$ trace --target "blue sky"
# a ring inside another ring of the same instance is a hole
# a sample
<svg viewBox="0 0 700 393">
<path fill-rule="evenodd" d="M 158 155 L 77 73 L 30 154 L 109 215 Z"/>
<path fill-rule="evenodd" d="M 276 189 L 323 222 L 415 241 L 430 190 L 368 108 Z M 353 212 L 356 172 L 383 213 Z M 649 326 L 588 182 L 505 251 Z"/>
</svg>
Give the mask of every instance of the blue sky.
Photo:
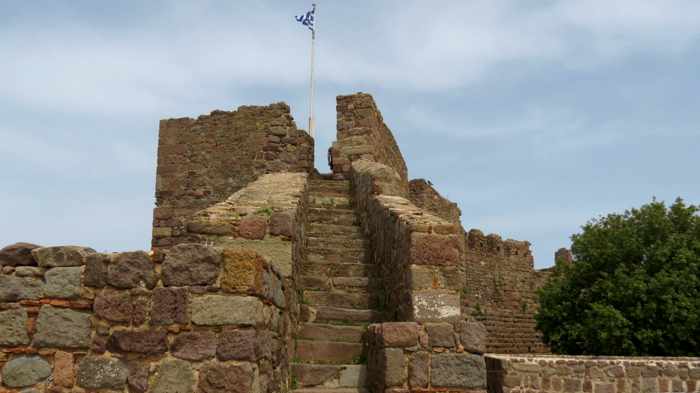
<svg viewBox="0 0 700 393">
<path fill-rule="evenodd" d="M 554 1 L 532 2 L 490 0 L 427 2 L 398 1 L 366 2 L 319 1 L 317 55 L 317 167 L 326 172 L 326 150 L 335 136 L 335 95 L 363 91 L 374 95 L 407 160 L 410 178 L 429 178 L 441 193 L 460 204 L 464 227 L 531 242 L 538 267 L 550 266 L 555 249 L 569 244 L 569 236 L 590 218 L 640 205 L 653 197 L 670 202 L 678 196 L 700 204 L 699 159 L 700 135 L 700 1 Z M 69 1 L 0 2 L 0 243 L 79 244 L 112 251 L 149 248 L 158 121 L 162 118 L 192 116 L 248 104 L 289 103 L 299 127 L 306 126 L 309 34 L 291 18 L 307 9 L 310 3 L 298 1 L 197 1 Z"/>
</svg>

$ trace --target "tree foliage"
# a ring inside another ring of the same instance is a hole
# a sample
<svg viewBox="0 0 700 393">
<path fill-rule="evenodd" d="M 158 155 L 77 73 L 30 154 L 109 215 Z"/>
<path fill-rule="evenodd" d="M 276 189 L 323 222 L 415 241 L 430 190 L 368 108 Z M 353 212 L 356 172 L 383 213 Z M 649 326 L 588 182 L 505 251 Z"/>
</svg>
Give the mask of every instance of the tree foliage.
<svg viewBox="0 0 700 393">
<path fill-rule="evenodd" d="M 591 221 L 582 227 L 582 232 L 572 236 L 573 264 L 557 263 L 552 276 L 539 293 L 540 308 L 536 316 L 538 328 L 543 332 L 544 338 L 554 352 L 568 354 L 619 355 L 700 355 L 700 224 L 699 207 L 685 204 L 680 198 L 670 207 L 655 200 L 639 208 L 626 211 L 622 214 L 611 214 Z"/>
</svg>

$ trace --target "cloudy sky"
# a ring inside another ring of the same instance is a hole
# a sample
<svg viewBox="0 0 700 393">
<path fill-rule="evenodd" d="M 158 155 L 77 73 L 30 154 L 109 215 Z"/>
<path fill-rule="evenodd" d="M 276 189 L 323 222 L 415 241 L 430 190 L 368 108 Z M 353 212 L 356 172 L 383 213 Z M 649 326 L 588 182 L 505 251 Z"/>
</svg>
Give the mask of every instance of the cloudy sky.
<svg viewBox="0 0 700 393">
<path fill-rule="evenodd" d="M 532 242 L 538 268 L 552 264 L 553 250 L 569 244 L 569 236 L 590 218 L 640 205 L 656 197 L 670 202 L 678 196 L 700 204 L 700 4 L 697 0 L 479 1 L 414 1 L 348 2 L 319 0 L 317 54 L 317 167 L 326 172 L 325 152 L 335 135 L 335 95 L 363 91 L 374 95 L 406 158 L 411 178 L 427 178 L 446 196 L 460 204 L 464 226 Z M 149 248 L 153 201 L 157 129 L 160 118 L 192 116 L 246 104 L 289 103 L 300 128 L 306 125 L 309 33 L 292 19 L 310 6 L 306 1 L 61 1 L 0 1 L 0 245 L 26 240 L 41 244 L 80 244 L 113 251 Z"/>
</svg>

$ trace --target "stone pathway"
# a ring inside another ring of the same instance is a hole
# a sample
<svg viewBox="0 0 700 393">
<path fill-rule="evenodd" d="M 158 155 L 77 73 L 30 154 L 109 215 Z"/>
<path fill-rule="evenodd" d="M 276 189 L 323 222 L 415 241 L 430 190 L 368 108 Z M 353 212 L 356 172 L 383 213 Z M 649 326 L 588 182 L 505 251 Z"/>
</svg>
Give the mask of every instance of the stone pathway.
<svg viewBox="0 0 700 393">
<path fill-rule="evenodd" d="M 308 221 L 306 228 L 305 260 L 302 265 L 298 282 L 302 298 L 302 321 L 296 340 L 296 357 L 292 366 L 292 384 L 298 393 L 365 393 L 366 351 L 364 340 L 367 325 L 377 319 L 376 297 L 372 295 L 372 266 L 365 263 L 366 242 L 351 206 L 349 181 L 313 179 L 309 182 L 310 201 Z"/>
</svg>

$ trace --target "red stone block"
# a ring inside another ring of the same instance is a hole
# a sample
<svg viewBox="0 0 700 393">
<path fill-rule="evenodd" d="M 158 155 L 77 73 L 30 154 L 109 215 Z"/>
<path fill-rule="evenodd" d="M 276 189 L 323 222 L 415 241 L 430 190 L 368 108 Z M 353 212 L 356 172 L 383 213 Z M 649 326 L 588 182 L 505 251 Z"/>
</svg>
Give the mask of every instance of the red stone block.
<svg viewBox="0 0 700 393">
<path fill-rule="evenodd" d="M 411 322 L 391 322 L 381 324 L 383 343 L 384 347 L 408 347 L 416 345 L 418 341 L 418 324 Z"/>
<path fill-rule="evenodd" d="M 267 230 L 267 221 L 266 217 L 262 216 L 248 216 L 241 219 L 238 229 L 239 236 L 247 239 L 254 240 L 261 240 L 265 237 Z"/>
<path fill-rule="evenodd" d="M 460 258 L 460 246 L 458 236 L 436 235 L 420 233 L 412 233 L 411 238 L 410 263 L 422 265 L 458 265 Z"/>
</svg>

